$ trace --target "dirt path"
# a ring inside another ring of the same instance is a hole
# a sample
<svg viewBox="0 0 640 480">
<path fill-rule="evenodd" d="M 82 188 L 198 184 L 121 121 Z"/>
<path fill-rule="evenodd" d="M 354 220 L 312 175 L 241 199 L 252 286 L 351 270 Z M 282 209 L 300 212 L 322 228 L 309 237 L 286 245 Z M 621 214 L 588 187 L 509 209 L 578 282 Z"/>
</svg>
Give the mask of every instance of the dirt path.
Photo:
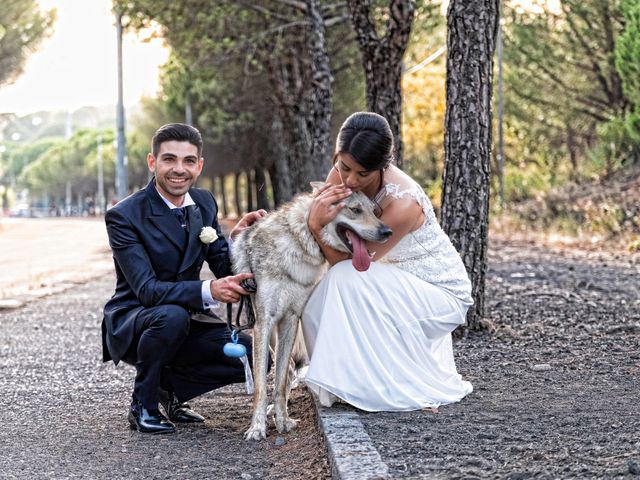
<svg viewBox="0 0 640 480">
<path fill-rule="evenodd" d="M 243 433 L 251 422 L 251 399 L 238 387 L 228 387 L 191 401 L 193 407 L 208 419 L 204 425 L 181 425 L 175 435 L 159 436 L 143 435 L 129 429 L 126 414 L 130 398 L 134 372 L 130 366 L 101 363 L 100 338 L 101 310 L 114 285 L 114 276 L 109 275 L 50 297 L 31 302 L 21 309 L 0 313 L 0 437 L 0 479 L 132 479 L 202 479 L 209 478 L 254 480 L 265 479 L 304 480 L 329 478 L 325 447 L 317 427 L 311 400 L 305 389 L 293 390 L 290 406 L 292 416 L 301 420 L 298 430 L 281 437 L 271 427 L 267 441 L 249 443 L 243 440 Z"/>
<path fill-rule="evenodd" d="M 487 331 L 458 340 L 454 345 L 459 371 L 474 384 L 475 392 L 458 404 L 441 407 L 438 412 L 357 413 L 393 478 L 638 478 L 640 471 L 640 268 L 638 257 L 585 250 L 556 249 L 528 242 L 492 241 L 487 282 Z M 112 270 L 85 285 L 76 285 L 62 293 L 27 303 L 23 309 L 0 312 L 0 470 L 2 478 L 147 478 L 314 479 L 329 478 L 327 458 L 308 395 L 301 389 L 294 392 L 289 408 L 302 421 L 299 430 L 280 439 L 272 428 L 268 441 L 250 445 L 241 439 L 250 419 L 250 399 L 236 388 L 198 398 L 192 405 L 209 418 L 205 426 L 186 426 L 170 437 L 147 437 L 128 430 L 125 415 L 131 389 L 132 369 L 100 363 L 100 312 L 114 285 Z M 59 256 L 67 276 L 75 269 L 96 274 L 87 260 L 99 240 L 84 242 L 91 248 L 73 247 L 80 230 L 59 234 L 40 249 L 38 242 L 27 249 L 8 252 L 0 242 L 2 262 L 24 255 L 53 255 L 65 245 L 77 252 L 73 257 Z M 20 261 L 10 267 L 20 274 Z"/>
</svg>

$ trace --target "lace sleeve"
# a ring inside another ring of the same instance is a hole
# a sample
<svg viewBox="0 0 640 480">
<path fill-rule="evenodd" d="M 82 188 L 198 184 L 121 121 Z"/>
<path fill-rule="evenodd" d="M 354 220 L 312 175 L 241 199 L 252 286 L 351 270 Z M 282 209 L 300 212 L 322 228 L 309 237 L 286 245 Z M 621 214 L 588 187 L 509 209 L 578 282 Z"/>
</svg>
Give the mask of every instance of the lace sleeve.
<svg viewBox="0 0 640 480">
<path fill-rule="evenodd" d="M 395 200 L 402 199 L 409 197 L 416 201 L 421 207 L 428 222 L 435 218 L 435 214 L 433 208 L 429 199 L 422 188 L 416 182 L 412 181 L 409 183 L 402 184 L 398 183 L 386 183 L 376 196 L 375 200 L 380 206 L 384 210 L 389 204 Z"/>
</svg>

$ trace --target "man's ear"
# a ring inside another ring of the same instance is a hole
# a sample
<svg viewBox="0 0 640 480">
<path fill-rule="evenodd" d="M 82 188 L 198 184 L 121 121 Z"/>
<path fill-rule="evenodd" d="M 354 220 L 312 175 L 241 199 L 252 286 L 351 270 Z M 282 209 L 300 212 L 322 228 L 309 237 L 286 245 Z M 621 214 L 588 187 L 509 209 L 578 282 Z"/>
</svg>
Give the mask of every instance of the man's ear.
<svg viewBox="0 0 640 480">
<path fill-rule="evenodd" d="M 155 166 L 156 160 L 153 154 L 152 153 L 148 153 L 147 158 L 147 163 L 149 171 L 155 173 Z"/>
<path fill-rule="evenodd" d="M 312 188 L 314 193 L 321 188 L 321 187 L 325 185 L 325 182 L 319 181 L 313 181 L 309 183 Z"/>
</svg>

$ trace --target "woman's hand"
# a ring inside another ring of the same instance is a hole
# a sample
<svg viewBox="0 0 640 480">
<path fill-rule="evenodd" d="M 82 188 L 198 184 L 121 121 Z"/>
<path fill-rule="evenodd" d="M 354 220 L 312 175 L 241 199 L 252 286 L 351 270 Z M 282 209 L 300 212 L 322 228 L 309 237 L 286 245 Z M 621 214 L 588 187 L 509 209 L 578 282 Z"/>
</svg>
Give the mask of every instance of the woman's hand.
<svg viewBox="0 0 640 480">
<path fill-rule="evenodd" d="M 267 215 L 266 211 L 262 209 L 250 212 L 244 215 L 241 219 L 231 231 L 229 235 L 230 239 L 235 239 L 236 236 L 245 229 L 252 225 L 254 222 Z"/>
<path fill-rule="evenodd" d="M 313 192 L 314 199 L 310 209 L 308 220 L 308 226 L 312 232 L 319 233 L 322 228 L 329 223 L 336 217 L 338 213 L 345 205 L 342 200 L 348 197 L 352 193 L 350 189 L 343 185 L 335 185 L 327 183 Z"/>
</svg>

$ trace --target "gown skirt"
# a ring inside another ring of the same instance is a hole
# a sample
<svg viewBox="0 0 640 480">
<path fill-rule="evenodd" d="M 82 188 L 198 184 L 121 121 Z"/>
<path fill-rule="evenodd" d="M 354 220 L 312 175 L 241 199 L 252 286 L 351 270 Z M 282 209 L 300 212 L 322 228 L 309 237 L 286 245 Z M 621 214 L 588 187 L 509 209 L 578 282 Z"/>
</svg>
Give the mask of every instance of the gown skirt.
<svg viewBox="0 0 640 480">
<path fill-rule="evenodd" d="M 444 289 L 426 282 L 410 273 L 390 264 L 372 262 L 368 271 L 358 273 L 348 259 L 333 266 L 314 290 L 304 310 L 302 324 L 305 342 L 311 361 L 305 377 L 308 387 L 317 394 L 322 404 L 328 406 L 339 399 L 364 411 L 407 411 L 438 406 L 459 401 L 473 390 L 471 383 L 463 380 L 456 369 L 452 348 L 451 332 L 464 322 L 468 305 Z"/>
</svg>

